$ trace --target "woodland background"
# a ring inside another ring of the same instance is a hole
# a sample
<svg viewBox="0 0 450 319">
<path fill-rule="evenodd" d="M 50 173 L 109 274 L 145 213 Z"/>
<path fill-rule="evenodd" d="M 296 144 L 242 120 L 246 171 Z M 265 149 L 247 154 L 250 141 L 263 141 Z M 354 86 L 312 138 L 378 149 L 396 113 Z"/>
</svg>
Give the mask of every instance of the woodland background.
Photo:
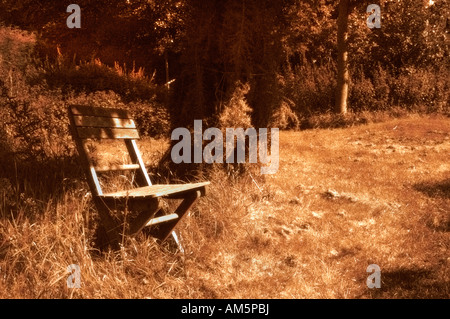
<svg viewBox="0 0 450 319">
<path fill-rule="evenodd" d="M 62 128 L 66 123 L 63 106 L 67 102 L 107 95 L 103 103 L 120 104 L 135 111 L 143 134 L 154 136 L 165 134 L 175 127 L 191 127 L 194 119 L 202 119 L 210 126 L 222 127 L 240 125 L 289 129 L 309 128 L 317 124 L 313 116 L 333 112 L 336 91 L 337 21 L 337 1 L 283 1 L 231 0 L 105 1 L 78 0 L 82 13 L 82 28 L 70 30 L 66 25 L 68 1 L 2 0 L 0 4 L 0 20 L 12 29 L 2 30 L 2 47 L 12 45 L 11 37 L 22 35 L 24 45 L 1 56 L 0 75 L 2 90 L 2 121 L 10 125 L 0 131 L 7 147 L 13 145 L 12 136 L 19 135 L 29 143 L 27 153 L 31 156 L 52 156 L 43 138 L 64 148 Z M 350 113 L 385 111 L 393 113 L 405 111 L 448 112 L 449 92 L 449 7 L 447 1 L 381 1 L 382 28 L 373 30 L 366 27 L 368 1 L 350 1 L 348 51 L 351 80 L 348 100 Z M 345 122 L 346 118 L 334 117 L 328 120 L 333 126 Z M 45 128 L 44 136 L 33 126 L 37 119 Z M 237 123 L 226 123 L 226 114 L 240 114 L 230 118 Z M 353 115 L 352 120 L 366 121 Z M 26 119 L 20 112 L 28 112 Z"/>
</svg>

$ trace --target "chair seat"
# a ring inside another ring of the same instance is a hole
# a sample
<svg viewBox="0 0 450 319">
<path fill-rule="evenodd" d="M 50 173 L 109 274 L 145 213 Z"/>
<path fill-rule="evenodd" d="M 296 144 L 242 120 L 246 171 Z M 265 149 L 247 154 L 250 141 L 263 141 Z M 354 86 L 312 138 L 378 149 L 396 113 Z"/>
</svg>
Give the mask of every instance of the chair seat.
<svg viewBox="0 0 450 319">
<path fill-rule="evenodd" d="M 210 182 L 201 182 L 199 183 L 177 184 L 160 184 L 142 187 L 132 189 L 128 190 L 115 192 L 111 193 L 107 193 L 99 196 L 100 198 L 104 198 L 108 199 L 112 198 L 116 199 L 123 198 L 141 198 L 150 197 L 154 198 L 173 195 L 174 194 L 181 194 L 198 190 L 203 190 L 206 185 L 210 184 Z"/>
</svg>

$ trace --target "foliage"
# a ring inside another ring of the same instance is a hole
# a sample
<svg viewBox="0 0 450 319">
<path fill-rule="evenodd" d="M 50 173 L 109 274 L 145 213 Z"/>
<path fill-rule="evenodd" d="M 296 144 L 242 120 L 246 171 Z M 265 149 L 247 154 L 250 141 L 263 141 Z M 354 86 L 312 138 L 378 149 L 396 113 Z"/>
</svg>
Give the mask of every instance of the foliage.
<svg viewBox="0 0 450 319">
<path fill-rule="evenodd" d="M 127 104 L 127 108 L 131 111 L 132 115 L 135 120 L 138 127 L 140 135 L 144 136 L 159 137 L 166 137 L 170 135 L 170 118 L 166 108 L 163 104 L 155 101 L 150 101 L 146 102 L 142 101 L 135 102 L 131 102 Z"/>
<path fill-rule="evenodd" d="M 222 111 L 219 116 L 219 127 L 225 130 L 227 128 L 243 128 L 245 129 L 251 127 L 251 114 L 252 110 L 249 106 L 246 100 L 245 96 L 248 92 L 250 87 L 248 83 L 243 85 L 239 83 L 233 93 L 229 99 L 228 103 L 223 107 Z"/>
<path fill-rule="evenodd" d="M 289 22 L 289 31 L 284 34 L 283 43 L 290 65 L 294 67 L 299 65 L 304 66 L 308 64 L 316 64 L 320 65 L 329 63 L 336 54 L 336 36 L 335 17 L 333 17 L 335 7 L 326 3 L 324 0 L 318 1 L 295 1 L 295 3 L 286 7 L 286 16 Z"/>
<path fill-rule="evenodd" d="M 146 1 L 142 0 L 100 1 L 82 0 L 78 3 L 82 8 L 82 30 L 68 29 L 65 25 L 67 3 L 62 1 L 2 0 L 0 15 L 6 23 L 37 31 L 26 33 L 17 28 L 0 27 L 0 76 L 3 94 L 0 115 L 3 126 L 0 130 L 2 153 L 45 159 L 72 154 L 65 116 L 65 105 L 71 101 L 126 107 L 133 112 L 143 135 L 159 136 L 168 134 L 171 128 L 192 125 L 194 119 L 203 119 L 207 124 L 226 118 L 247 126 L 292 128 L 305 127 L 309 117 L 327 113 L 333 108 L 336 88 L 336 1 L 315 1 L 195 0 Z M 448 8 L 439 0 L 430 5 L 411 0 L 404 2 L 380 1 L 382 12 L 382 28 L 369 30 L 366 25 L 366 1 L 351 1 L 349 50 L 351 78 L 349 104 L 352 112 L 389 111 L 394 105 L 413 110 L 448 112 L 449 70 L 448 26 L 444 20 Z"/>
<path fill-rule="evenodd" d="M 273 113 L 270 121 L 268 126 L 278 128 L 282 130 L 290 129 L 294 129 L 296 130 L 300 128 L 300 122 L 299 117 L 293 110 L 294 105 L 293 101 L 289 100 L 284 100 L 286 101 L 282 101 L 280 107 Z"/>
<path fill-rule="evenodd" d="M 151 93 L 146 89 L 144 81 L 129 81 L 111 71 L 115 64 L 133 66 L 131 71 L 140 70 L 157 84 L 163 84 L 169 79 L 175 80 L 169 101 L 172 127 L 185 126 L 195 118 L 212 118 L 218 115 L 238 82 L 249 83 L 250 88 L 246 98 L 252 110 L 252 123 L 257 126 L 265 126 L 273 114 L 285 100 L 283 93 L 292 89 L 281 84 L 279 77 L 287 78 L 299 68 L 331 68 L 336 58 L 336 21 L 337 5 L 335 1 L 269 1 L 243 0 L 211 1 L 188 0 L 148 1 L 140 0 L 100 1 L 82 0 L 78 3 L 83 9 L 83 30 L 68 29 L 65 25 L 65 2 L 44 0 L 37 3 L 26 0 L 17 1 L 3 0 L 0 5 L 6 22 L 40 30 L 38 50 L 43 58 L 47 55 L 57 58 L 55 47 L 59 47 L 66 61 L 63 67 L 47 71 L 49 85 L 60 86 L 70 83 L 77 90 L 103 91 L 111 89 L 125 98 L 147 99 Z M 449 9 L 442 0 L 436 0 L 432 5 L 413 0 L 398 1 L 384 0 L 379 2 L 382 12 L 382 29 L 368 29 L 366 25 L 368 1 L 351 1 L 349 50 L 351 72 L 359 78 L 353 80 L 353 94 L 350 98 L 356 108 L 365 108 L 371 105 L 377 109 L 386 106 L 388 92 L 387 81 L 376 72 L 386 72 L 391 76 L 402 75 L 406 68 L 435 68 L 439 65 L 448 65 L 449 54 L 447 17 Z M 319 99 L 308 99 L 316 102 L 295 104 L 294 109 L 318 112 L 329 109 L 330 88 L 334 90 L 331 79 L 325 79 L 325 90 L 312 89 L 323 96 Z M 370 88 L 369 79 L 374 87 L 372 92 L 361 91 Z M 73 60 L 78 69 L 66 63 Z M 91 76 L 97 81 L 84 81 Z M 335 77 L 333 68 L 329 73 Z M 369 101 L 373 95 L 376 101 Z"/>
<path fill-rule="evenodd" d="M 391 84 L 390 86 L 392 91 L 391 102 L 397 105 L 403 105 L 410 109 L 416 107 L 425 107 L 426 112 L 448 112 L 450 107 L 449 105 L 450 97 L 450 86 L 449 69 L 443 67 L 439 73 L 431 69 L 424 69 L 410 68 L 406 69 L 396 77 L 391 79 Z"/>
<path fill-rule="evenodd" d="M 300 66 L 285 75 L 279 77 L 280 84 L 283 89 L 283 96 L 290 101 L 292 101 L 292 107 L 295 112 L 301 116 L 307 116 L 314 113 L 326 112 L 333 108 L 334 100 L 334 94 L 336 83 L 335 68 L 333 63 L 326 65 L 310 65 Z"/>
<path fill-rule="evenodd" d="M 449 53 L 448 36 L 449 28 L 447 20 L 450 8 L 445 5 L 445 1 L 439 0 L 434 1 L 432 5 L 426 4 L 428 1 L 407 0 L 401 1 L 385 0 L 380 2 L 382 18 L 381 29 L 369 29 L 364 25 L 367 15 L 363 6 L 353 13 L 351 28 L 350 46 L 352 65 L 364 65 L 367 71 L 374 70 L 379 63 L 386 70 L 399 71 L 406 67 L 418 66 L 429 67 L 437 67 L 442 64 L 449 64 Z"/>
<path fill-rule="evenodd" d="M 126 65 L 121 66 L 116 62 L 112 68 L 108 66 L 97 59 L 86 62 L 74 63 L 60 53 L 55 61 L 47 60 L 42 63 L 38 74 L 29 80 L 31 85 L 43 82 L 51 89 L 61 89 L 64 95 L 71 92 L 82 93 L 80 92 L 93 93 L 99 91 L 113 91 L 118 94 L 126 101 L 145 99 L 154 99 L 159 92 L 154 82 L 152 77 L 145 76 L 142 68 L 137 69 L 133 64 L 132 70 L 127 69 Z"/>
<path fill-rule="evenodd" d="M 350 106 L 353 111 L 360 111 L 365 110 L 374 109 L 372 104 L 375 100 L 375 88 L 370 79 L 365 77 L 363 70 L 356 71 L 351 78 L 350 88 L 349 101 Z"/>
</svg>

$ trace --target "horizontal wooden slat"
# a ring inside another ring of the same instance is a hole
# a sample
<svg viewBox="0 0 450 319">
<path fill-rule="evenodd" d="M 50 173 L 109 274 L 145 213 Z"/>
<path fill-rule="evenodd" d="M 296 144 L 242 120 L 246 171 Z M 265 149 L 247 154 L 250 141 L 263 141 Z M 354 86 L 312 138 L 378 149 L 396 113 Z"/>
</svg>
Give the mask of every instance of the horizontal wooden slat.
<svg viewBox="0 0 450 319">
<path fill-rule="evenodd" d="M 120 171 L 127 170 L 133 170 L 138 169 L 141 167 L 137 164 L 127 164 L 123 165 L 115 165 L 107 166 L 95 167 L 95 170 L 98 172 Z"/>
<path fill-rule="evenodd" d="M 82 139 L 92 138 L 93 139 L 138 139 L 139 137 L 138 131 L 135 129 L 108 128 L 82 127 L 77 128 L 78 137 Z"/>
<path fill-rule="evenodd" d="M 132 189 L 130 190 L 116 192 L 112 193 L 104 194 L 100 197 L 111 198 L 122 198 L 126 197 L 130 198 L 147 197 L 159 197 L 174 194 L 192 191 L 195 190 L 200 189 L 211 183 L 208 182 L 203 182 L 199 183 L 179 184 L 166 184 L 154 185 Z"/>
<path fill-rule="evenodd" d="M 173 213 L 174 214 L 170 214 L 154 218 L 153 218 L 147 223 L 145 227 L 153 226 L 154 225 L 165 222 L 177 219 L 180 217 L 177 214 Z"/>
<path fill-rule="evenodd" d="M 115 108 L 109 108 L 95 107 L 83 105 L 71 105 L 70 108 L 73 115 L 96 116 L 108 117 L 125 118 L 132 118 L 130 114 L 127 110 Z"/>
<path fill-rule="evenodd" d="M 135 123 L 132 119 L 126 119 L 110 117 L 83 116 L 78 116 L 74 116 L 74 122 L 77 127 L 95 127 L 118 128 L 136 128 Z"/>
</svg>

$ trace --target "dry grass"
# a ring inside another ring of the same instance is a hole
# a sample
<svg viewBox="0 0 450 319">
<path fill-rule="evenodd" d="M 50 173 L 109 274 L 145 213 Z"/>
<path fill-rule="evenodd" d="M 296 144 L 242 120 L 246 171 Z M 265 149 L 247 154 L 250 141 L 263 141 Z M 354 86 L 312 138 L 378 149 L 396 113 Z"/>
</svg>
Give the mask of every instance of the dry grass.
<svg viewBox="0 0 450 319">
<path fill-rule="evenodd" d="M 282 162 L 280 172 L 269 181 L 298 202 L 307 202 L 309 207 L 300 214 L 309 220 L 309 235 L 302 238 L 309 238 L 313 242 L 323 264 L 314 261 L 317 254 L 306 254 L 308 269 L 322 268 L 327 275 L 322 281 L 323 289 L 319 289 L 318 297 L 346 297 L 419 298 L 448 297 L 450 284 L 448 272 L 449 223 L 450 219 L 448 188 L 449 177 L 450 123 L 446 118 L 438 119 L 417 117 L 340 130 L 322 130 L 287 134 L 280 156 Z M 382 272 L 382 289 L 370 290 L 365 286 L 366 268 L 371 263 L 380 265 Z"/>
<path fill-rule="evenodd" d="M 232 181 L 220 170 L 212 171 L 208 196 L 202 198 L 178 227 L 186 254 L 174 253 L 164 245 L 157 245 L 152 238 L 139 237 L 127 240 L 121 250 L 100 255 L 91 242 L 97 218 L 85 185 L 74 179 L 62 196 L 54 196 L 48 201 L 37 200 L 24 194 L 16 200 L 9 195 L 15 188 L 4 180 L 0 187 L 0 298 L 448 298 L 450 294 L 449 262 L 450 188 L 450 165 L 448 159 L 450 148 L 450 122 L 448 118 L 413 117 L 351 128 L 280 133 L 280 169 L 276 175 L 258 176 L 256 171 Z M 140 145 L 146 162 L 153 164 L 167 146 L 167 141 L 143 140 Z M 366 267 L 377 263 L 381 268 L 381 289 L 368 289 L 366 285 Z M 81 269 L 81 289 L 67 289 L 67 267 L 77 263 Z M 13 217 L 7 207 L 7 201 L 17 201 Z"/>
</svg>

